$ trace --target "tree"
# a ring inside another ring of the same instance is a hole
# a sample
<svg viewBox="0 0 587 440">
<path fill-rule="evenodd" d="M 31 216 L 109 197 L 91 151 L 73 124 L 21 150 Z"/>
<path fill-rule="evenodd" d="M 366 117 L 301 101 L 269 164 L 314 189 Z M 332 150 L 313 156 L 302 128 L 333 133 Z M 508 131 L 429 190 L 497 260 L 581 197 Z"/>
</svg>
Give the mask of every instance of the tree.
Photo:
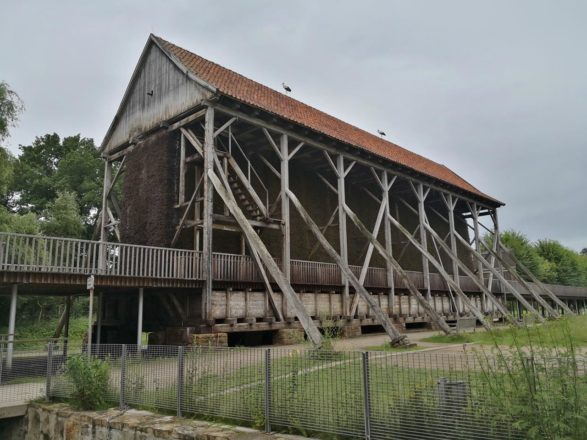
<svg viewBox="0 0 587 440">
<path fill-rule="evenodd" d="M 12 186 L 14 171 L 14 167 L 15 159 L 9 151 L 2 147 L 0 147 L 0 205 L 7 206 L 10 198 L 10 194 Z"/>
<path fill-rule="evenodd" d="M 24 106 L 20 98 L 17 93 L 10 89 L 9 85 L 5 82 L 1 80 L 0 85 L 0 142 L 6 139 L 10 134 L 10 128 L 15 126 L 18 121 L 20 113 L 24 110 Z"/>
<path fill-rule="evenodd" d="M 40 224 L 36 215 L 32 213 L 29 213 L 22 215 L 10 212 L 6 207 L 0 205 L 0 232 L 9 232 L 25 234 L 39 234 L 40 230 Z"/>
<path fill-rule="evenodd" d="M 32 145 L 21 146 L 21 153 L 15 167 L 14 189 L 19 193 L 17 210 L 25 212 L 29 211 L 41 214 L 45 212 L 56 198 L 59 192 L 68 192 L 74 194 L 78 204 L 80 214 L 86 225 L 92 224 L 101 202 L 102 180 L 103 173 L 101 159 L 92 139 L 83 138 L 79 135 L 62 138 L 53 133 L 35 139 Z"/>
<path fill-rule="evenodd" d="M 82 237 L 84 232 L 84 226 L 82 218 L 79 212 L 79 205 L 74 194 L 70 192 L 60 192 L 54 202 L 50 203 L 46 211 L 45 221 L 42 225 L 42 230 L 45 235 L 52 236 L 78 238 Z"/>
<path fill-rule="evenodd" d="M 552 282 L 555 280 L 554 269 L 551 263 L 545 259 L 538 253 L 533 245 L 525 235 L 519 232 L 513 231 L 505 231 L 500 235 L 500 239 L 503 244 L 512 251 L 515 257 L 537 277 L 544 282 Z"/>
<path fill-rule="evenodd" d="M 583 267 L 581 260 L 582 258 L 579 254 L 565 247 L 555 240 L 546 240 L 539 240 L 536 245 L 536 249 L 539 255 L 551 263 L 555 269 L 555 278 L 554 282 L 566 285 L 573 285 L 577 286 L 582 285 L 587 281 L 587 274 L 582 273 Z"/>
<path fill-rule="evenodd" d="M 587 248 L 583 248 L 581 251 L 581 255 L 586 256 L 587 256 Z"/>
</svg>

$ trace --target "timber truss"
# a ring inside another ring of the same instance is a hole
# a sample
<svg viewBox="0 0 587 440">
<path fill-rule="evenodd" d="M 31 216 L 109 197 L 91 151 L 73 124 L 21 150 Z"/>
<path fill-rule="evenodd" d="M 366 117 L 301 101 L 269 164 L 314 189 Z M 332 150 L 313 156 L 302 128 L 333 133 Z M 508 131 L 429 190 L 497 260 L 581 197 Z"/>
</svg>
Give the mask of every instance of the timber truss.
<svg viewBox="0 0 587 440">
<path fill-rule="evenodd" d="M 209 102 L 188 116 L 161 129 L 179 133 L 178 197 L 176 207 L 179 219 L 170 247 L 189 240 L 191 249 L 202 252 L 204 283 L 202 298 L 203 320 L 212 320 L 213 231 L 227 231 L 240 236 L 240 252 L 253 258 L 262 277 L 274 317 L 278 321 L 298 319 L 312 343 L 321 344 L 321 334 L 291 284 L 292 216 L 300 219 L 315 239 L 314 246 L 308 250 L 308 260 L 320 251 L 339 267 L 341 275 L 342 318 L 355 318 L 361 300 L 366 304 L 395 344 L 405 339 L 390 320 L 397 295 L 393 275 L 398 277 L 435 326 L 447 333 L 452 331 L 443 317 L 432 305 L 431 271 L 439 274 L 451 298 L 452 308 L 457 315 L 470 314 L 489 329 L 496 314 L 515 323 L 504 299 L 493 294 L 496 282 L 525 309 L 525 314 L 540 322 L 546 318 L 573 313 L 566 304 L 535 278 L 527 268 L 513 258 L 500 241 L 497 208 L 480 199 L 401 169 L 347 147 L 343 148 L 322 137 L 299 131 L 255 110 L 219 102 Z M 106 158 L 103 201 L 99 222 L 101 242 L 113 234 L 120 240 L 118 229 L 120 210 L 113 188 L 124 169 L 126 154 L 141 144 L 132 145 Z M 318 225 L 315 211 L 302 203 L 303 195 L 295 192 L 289 180 L 293 161 L 315 175 L 331 195 L 334 208 L 323 225 Z M 364 286 L 369 267 L 376 256 L 385 264 L 389 312 L 385 312 Z M 349 265 L 349 232 L 352 228 L 362 239 L 362 263 L 358 272 Z M 402 261 L 409 252 L 417 252 L 421 261 L 422 285 L 418 287 L 408 275 Z M 346 194 L 351 186 L 360 189 L 372 205 L 374 216 L 360 212 Z M 472 281 L 483 294 L 480 306 L 464 293 L 461 284 L 463 275 Z M 269 230 L 280 237 L 280 255 L 272 255 L 265 237 Z M 278 301 L 274 286 L 279 288 L 284 300 Z M 400 219 L 400 206 L 409 219 Z M 490 227 L 482 223 L 487 218 L 491 221 Z"/>
</svg>

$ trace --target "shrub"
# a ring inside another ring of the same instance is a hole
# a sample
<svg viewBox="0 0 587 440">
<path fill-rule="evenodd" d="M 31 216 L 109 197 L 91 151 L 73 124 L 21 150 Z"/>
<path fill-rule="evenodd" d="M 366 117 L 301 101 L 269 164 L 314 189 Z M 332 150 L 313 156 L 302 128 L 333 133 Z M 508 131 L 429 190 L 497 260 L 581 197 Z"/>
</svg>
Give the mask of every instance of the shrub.
<svg viewBox="0 0 587 440">
<path fill-rule="evenodd" d="M 108 384 L 110 373 L 108 364 L 102 360 L 89 358 L 84 355 L 72 356 L 67 362 L 66 367 L 66 373 L 73 385 L 74 390 L 71 396 L 72 404 L 77 408 L 83 410 L 92 410 L 104 408 L 107 403 Z"/>
</svg>

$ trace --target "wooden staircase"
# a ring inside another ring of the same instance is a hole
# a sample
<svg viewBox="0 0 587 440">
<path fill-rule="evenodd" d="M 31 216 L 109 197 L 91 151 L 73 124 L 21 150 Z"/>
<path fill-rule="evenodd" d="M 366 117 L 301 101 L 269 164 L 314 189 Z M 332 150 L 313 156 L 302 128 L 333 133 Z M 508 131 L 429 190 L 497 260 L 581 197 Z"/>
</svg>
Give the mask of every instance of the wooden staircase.
<svg viewBox="0 0 587 440">
<path fill-rule="evenodd" d="M 235 198 L 245 214 L 248 218 L 256 220 L 262 220 L 264 217 L 260 209 L 254 201 L 249 192 L 244 186 L 239 178 L 233 173 L 228 172 L 228 178 L 230 187 Z"/>
</svg>

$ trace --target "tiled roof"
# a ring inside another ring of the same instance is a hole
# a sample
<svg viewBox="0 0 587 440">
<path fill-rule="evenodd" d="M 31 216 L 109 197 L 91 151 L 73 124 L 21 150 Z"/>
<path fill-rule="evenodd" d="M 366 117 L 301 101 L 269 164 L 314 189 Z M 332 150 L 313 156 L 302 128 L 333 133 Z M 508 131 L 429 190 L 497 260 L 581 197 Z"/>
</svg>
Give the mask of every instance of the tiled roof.
<svg viewBox="0 0 587 440">
<path fill-rule="evenodd" d="M 480 191 L 472 185 L 445 166 L 424 157 L 345 122 L 261 84 L 173 44 L 159 37 L 152 36 L 157 42 L 198 78 L 214 87 L 220 93 L 326 135 L 340 141 L 365 150 L 384 158 L 454 186 L 495 203 L 501 203 Z"/>
</svg>

